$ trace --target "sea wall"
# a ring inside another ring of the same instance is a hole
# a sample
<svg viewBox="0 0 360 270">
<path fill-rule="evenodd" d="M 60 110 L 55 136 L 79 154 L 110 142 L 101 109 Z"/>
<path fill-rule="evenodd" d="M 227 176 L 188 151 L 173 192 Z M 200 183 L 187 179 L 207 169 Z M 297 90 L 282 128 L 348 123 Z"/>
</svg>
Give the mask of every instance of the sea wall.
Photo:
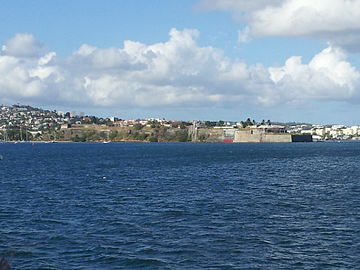
<svg viewBox="0 0 360 270">
<path fill-rule="evenodd" d="M 294 142 L 312 142 L 312 136 L 310 135 L 294 135 L 286 133 L 267 133 L 258 131 L 250 130 L 237 130 L 239 131 L 235 131 L 235 135 L 234 142 L 251 142 L 256 143 L 265 142 L 269 143 L 274 142 L 281 142 L 285 143 Z"/>
</svg>

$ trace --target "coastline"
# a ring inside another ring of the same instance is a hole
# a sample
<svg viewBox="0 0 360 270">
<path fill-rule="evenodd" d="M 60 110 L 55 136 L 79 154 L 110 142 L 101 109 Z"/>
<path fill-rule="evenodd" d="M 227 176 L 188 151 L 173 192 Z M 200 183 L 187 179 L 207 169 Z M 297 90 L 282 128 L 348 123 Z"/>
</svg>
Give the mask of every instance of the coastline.
<svg viewBox="0 0 360 270">
<path fill-rule="evenodd" d="M 179 141 L 164 141 L 152 142 L 145 140 L 142 141 L 138 140 L 133 140 L 111 141 L 107 142 L 101 141 L 77 141 L 79 142 L 71 141 L 67 141 L 64 140 L 60 141 L 0 141 L 0 144 L 4 143 L 7 144 L 53 144 L 60 143 L 62 144 L 67 143 L 65 144 L 72 143 L 79 143 L 100 144 L 104 144 L 127 143 L 199 143 L 203 144 L 204 143 L 208 144 L 208 143 L 212 144 L 215 143 L 228 144 L 230 143 L 229 142 L 217 141 L 185 141 L 187 142 Z M 328 143 L 351 142 L 360 142 L 360 140 L 353 140 L 349 139 L 351 140 L 320 140 L 322 141 L 316 140 L 312 141 L 312 143 Z M 281 143 L 293 143 L 291 142 L 231 142 L 230 144 L 244 144 L 250 143 L 255 144 L 269 144 L 276 143 L 274 144 Z"/>
</svg>

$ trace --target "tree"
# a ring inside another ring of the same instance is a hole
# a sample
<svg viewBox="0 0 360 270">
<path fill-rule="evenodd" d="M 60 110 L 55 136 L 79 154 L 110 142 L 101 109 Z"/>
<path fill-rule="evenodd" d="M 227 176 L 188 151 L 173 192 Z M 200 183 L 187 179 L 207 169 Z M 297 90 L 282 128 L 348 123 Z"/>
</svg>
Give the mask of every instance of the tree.
<svg viewBox="0 0 360 270">
<path fill-rule="evenodd" d="M 136 130 L 140 130 L 144 127 L 139 123 L 136 123 L 135 125 L 134 123 L 134 129 Z"/>
<path fill-rule="evenodd" d="M 212 127 L 216 126 L 216 122 L 206 121 L 205 124 L 205 126 L 209 128 Z"/>
<path fill-rule="evenodd" d="M 246 118 L 248 119 L 244 122 L 243 121 L 243 126 L 244 128 L 248 126 L 250 126 L 254 124 L 253 121 L 252 122 L 250 118 Z"/>
<path fill-rule="evenodd" d="M 158 142 L 158 138 L 154 136 L 152 136 L 148 138 L 148 141 L 151 142 Z"/>
</svg>

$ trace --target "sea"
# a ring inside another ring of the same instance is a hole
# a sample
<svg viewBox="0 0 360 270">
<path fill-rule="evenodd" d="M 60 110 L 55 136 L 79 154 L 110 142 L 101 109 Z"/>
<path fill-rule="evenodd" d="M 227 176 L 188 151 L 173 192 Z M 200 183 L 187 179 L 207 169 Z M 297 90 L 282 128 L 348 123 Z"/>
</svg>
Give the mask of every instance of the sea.
<svg viewBox="0 0 360 270">
<path fill-rule="evenodd" d="M 241 269 L 360 269 L 360 142 L 323 142 L 319 143 L 269 143 L 265 144 L 181 143 L 0 143 L 0 257 L 6 258 L 13 269 Z"/>
</svg>

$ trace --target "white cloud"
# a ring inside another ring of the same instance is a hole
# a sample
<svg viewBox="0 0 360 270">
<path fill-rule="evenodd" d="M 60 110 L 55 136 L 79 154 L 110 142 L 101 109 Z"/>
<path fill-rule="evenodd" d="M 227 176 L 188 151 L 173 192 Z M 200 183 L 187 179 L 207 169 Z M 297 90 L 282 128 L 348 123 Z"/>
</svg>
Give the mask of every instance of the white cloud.
<svg viewBox="0 0 360 270">
<path fill-rule="evenodd" d="M 38 56 L 42 48 L 42 44 L 37 41 L 34 37 L 34 36 L 30 34 L 23 33 L 21 34 L 17 34 L 12 38 L 7 41 L 2 47 L 2 53 L 6 55 L 18 57 L 31 57 Z"/>
<path fill-rule="evenodd" d="M 38 80 L 33 80 L 29 74 L 28 68 L 24 66 L 19 59 L 11 56 L 0 56 L 0 74 L 2 75 L 0 78 L 0 92 L 3 97 L 13 97 L 17 98 L 18 96 L 27 97 L 35 97 L 41 94 L 43 88 L 41 82 Z"/>
<path fill-rule="evenodd" d="M 357 94 L 360 78 L 360 73 L 346 61 L 346 55 L 341 49 L 329 47 L 325 49 L 314 57 L 309 64 L 303 64 L 300 57 L 292 57 L 288 59 L 283 67 L 269 68 L 270 78 L 274 83 L 285 99 L 292 100 L 349 100 Z"/>
<path fill-rule="evenodd" d="M 14 102 L 39 101 L 64 105 L 69 103 L 73 105 L 84 106 L 128 107 L 126 108 L 177 106 L 187 107 L 220 104 L 236 107 L 243 103 L 252 103 L 261 106 L 276 106 L 280 104 L 313 100 L 328 100 L 353 101 L 359 99 L 358 88 L 360 80 L 360 73 L 347 61 L 345 52 L 337 47 L 330 46 L 318 54 L 308 63 L 302 63 L 301 57 L 290 57 L 282 67 L 266 67 L 262 65 L 249 66 L 242 62 L 228 58 L 219 50 L 213 47 L 200 47 L 196 42 L 196 37 L 200 34 L 195 30 L 181 30 L 171 29 L 169 41 L 148 45 L 132 41 L 125 41 L 123 48 L 97 48 L 87 45 L 82 46 L 70 56 L 64 59 L 58 59 L 55 52 L 28 58 L 18 56 L 0 55 L 0 102 L 10 100 Z"/>
<path fill-rule="evenodd" d="M 360 0 L 289 0 L 269 1 L 255 0 L 257 1 L 229 0 L 203 0 L 202 5 L 212 9 L 225 10 L 234 14 L 237 18 L 249 24 L 245 31 L 241 31 L 239 37 L 239 41 L 248 40 L 254 38 L 270 36 L 301 37 L 309 37 L 329 41 L 338 46 L 342 46 L 347 49 L 359 51 L 360 31 Z"/>
<path fill-rule="evenodd" d="M 269 6 L 276 6 L 284 2 L 286 0 L 271 0 L 273 1 L 265 0 L 250 0 L 252 1 L 246 0 L 201 0 L 199 4 L 199 7 L 204 9 L 211 10 L 215 10 L 234 11 L 238 14 L 242 12 L 247 12 L 261 9 L 265 8 Z"/>
</svg>

